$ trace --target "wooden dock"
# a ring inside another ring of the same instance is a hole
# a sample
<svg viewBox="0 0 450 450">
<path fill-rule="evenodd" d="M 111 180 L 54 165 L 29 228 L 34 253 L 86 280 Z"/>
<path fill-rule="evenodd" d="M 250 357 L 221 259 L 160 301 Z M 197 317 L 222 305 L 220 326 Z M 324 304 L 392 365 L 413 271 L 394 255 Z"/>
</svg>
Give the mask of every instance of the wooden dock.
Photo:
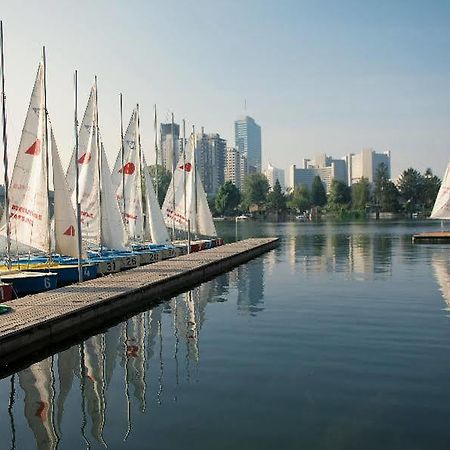
<svg viewBox="0 0 450 450">
<path fill-rule="evenodd" d="M 434 232 L 426 232 L 414 235 L 413 235 L 412 239 L 413 243 L 421 244 L 419 243 L 428 244 L 450 244 L 450 231 L 436 231 Z"/>
<path fill-rule="evenodd" d="M 75 340 L 106 325 L 122 320 L 134 311 L 144 310 L 152 304 L 205 281 L 278 246 L 278 238 L 253 238 L 151 264 L 126 271 L 47 292 L 28 296 L 7 303 L 13 308 L 11 312 L 0 316 L 0 376 L 20 361 L 26 359 L 37 359 L 37 354 L 49 352 L 58 345 Z"/>
</svg>

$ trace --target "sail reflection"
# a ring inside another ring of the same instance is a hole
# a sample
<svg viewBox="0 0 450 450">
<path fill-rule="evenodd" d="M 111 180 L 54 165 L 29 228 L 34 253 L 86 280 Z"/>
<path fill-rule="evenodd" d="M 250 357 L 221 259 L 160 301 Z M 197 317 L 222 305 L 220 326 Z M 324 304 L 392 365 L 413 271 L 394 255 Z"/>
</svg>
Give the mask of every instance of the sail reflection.
<svg viewBox="0 0 450 450">
<path fill-rule="evenodd" d="M 450 269 L 448 259 L 444 254 L 433 254 L 432 259 L 432 264 L 437 282 L 438 282 L 440 292 L 446 304 L 446 309 L 450 309 Z"/>
<path fill-rule="evenodd" d="M 78 422 L 80 447 L 93 448 L 107 448 L 111 433 L 120 432 L 116 425 L 123 422 L 122 437 L 125 441 L 133 433 L 137 415 L 146 414 L 159 404 L 169 401 L 177 401 L 179 395 L 178 386 L 182 383 L 189 383 L 197 372 L 201 359 L 201 334 L 207 319 L 207 305 L 225 301 L 231 291 L 236 294 L 237 310 L 254 315 L 263 309 L 264 281 L 264 262 L 256 260 L 249 264 L 201 285 L 149 310 L 57 354 L 32 365 L 18 373 L 19 384 L 15 386 L 12 379 L 10 388 L 9 427 L 11 435 L 11 448 L 15 448 L 16 437 L 20 434 L 15 417 L 19 408 L 17 390 L 19 386 L 24 397 L 24 416 L 38 449 L 57 449 L 64 440 L 64 430 Z M 112 420 L 108 423 L 108 415 L 112 415 Z"/>
</svg>

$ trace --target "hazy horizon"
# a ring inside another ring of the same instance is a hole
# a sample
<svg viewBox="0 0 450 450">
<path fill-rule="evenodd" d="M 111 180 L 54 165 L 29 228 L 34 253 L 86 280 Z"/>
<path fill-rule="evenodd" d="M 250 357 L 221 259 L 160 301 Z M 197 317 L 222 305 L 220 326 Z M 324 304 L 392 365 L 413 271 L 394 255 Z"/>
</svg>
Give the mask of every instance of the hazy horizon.
<svg viewBox="0 0 450 450">
<path fill-rule="evenodd" d="M 245 114 L 252 116 L 262 128 L 263 167 L 269 162 L 283 169 L 324 152 L 337 158 L 370 147 L 378 151 L 390 150 L 392 154 L 392 177 L 410 165 L 422 171 L 429 166 L 441 178 L 450 156 L 450 57 L 449 2 L 434 1 L 431 5 L 420 1 L 362 2 L 240 1 L 154 2 L 137 1 L 127 5 L 103 0 L 96 2 L 5 2 L 0 13 L 4 24 L 9 153 L 15 155 L 42 48 L 46 44 L 48 77 L 48 106 L 63 164 L 67 165 L 73 145 L 73 70 L 79 70 L 79 115 L 80 121 L 95 74 L 99 78 L 99 119 L 109 161 L 112 166 L 119 147 L 119 93 L 123 91 L 125 127 L 135 103 L 140 103 L 143 148 L 148 161 L 154 161 L 153 106 L 158 105 L 159 122 L 169 120 L 172 110 L 178 123 L 186 119 L 188 131 L 193 124 L 209 133 L 218 132 L 234 146 L 234 120 Z"/>
</svg>

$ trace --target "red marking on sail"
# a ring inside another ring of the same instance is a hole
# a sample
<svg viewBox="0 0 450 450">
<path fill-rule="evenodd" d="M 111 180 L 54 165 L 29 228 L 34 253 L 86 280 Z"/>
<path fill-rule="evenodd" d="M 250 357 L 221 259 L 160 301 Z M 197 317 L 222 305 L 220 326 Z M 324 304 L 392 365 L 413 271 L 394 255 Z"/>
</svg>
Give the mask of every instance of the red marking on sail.
<svg viewBox="0 0 450 450">
<path fill-rule="evenodd" d="M 119 173 L 123 173 L 127 175 L 132 175 L 135 171 L 135 164 L 131 162 L 127 162 L 119 171 Z"/>
<path fill-rule="evenodd" d="M 75 230 L 74 226 L 70 225 L 67 229 L 63 234 L 69 236 L 75 236 Z"/>
<path fill-rule="evenodd" d="M 188 172 L 190 172 L 192 169 L 192 164 L 188 162 L 183 165 L 179 166 L 179 168 Z"/>
<path fill-rule="evenodd" d="M 43 421 L 46 420 L 49 407 L 49 405 L 48 403 L 43 401 L 39 401 L 38 404 L 39 405 L 36 411 L 35 416 L 40 418 L 42 422 Z"/>
<path fill-rule="evenodd" d="M 91 153 L 87 152 L 86 152 L 78 159 L 78 163 L 81 164 L 85 164 L 89 163 L 92 158 L 92 157 Z"/>
<path fill-rule="evenodd" d="M 27 154 L 33 155 L 35 156 L 39 154 L 40 152 L 40 143 L 39 139 L 35 139 L 37 140 L 24 152 Z"/>
<path fill-rule="evenodd" d="M 127 356 L 130 357 L 137 357 L 138 353 L 139 347 L 135 345 L 127 345 Z"/>
</svg>

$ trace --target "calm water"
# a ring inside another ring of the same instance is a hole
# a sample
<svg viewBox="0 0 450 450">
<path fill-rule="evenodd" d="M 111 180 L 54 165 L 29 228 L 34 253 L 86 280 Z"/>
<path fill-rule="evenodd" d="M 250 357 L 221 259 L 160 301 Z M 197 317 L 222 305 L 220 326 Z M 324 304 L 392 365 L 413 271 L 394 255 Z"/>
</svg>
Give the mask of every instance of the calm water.
<svg viewBox="0 0 450 450">
<path fill-rule="evenodd" d="M 221 232 L 229 240 L 254 235 L 278 235 L 283 239 L 279 248 L 253 261 L 36 364 L 0 382 L 0 449 L 79 449 L 84 448 L 149 449 L 450 449 L 450 246 L 412 246 L 410 237 L 416 230 L 438 228 L 439 223 L 329 224 L 220 224 Z"/>
</svg>

